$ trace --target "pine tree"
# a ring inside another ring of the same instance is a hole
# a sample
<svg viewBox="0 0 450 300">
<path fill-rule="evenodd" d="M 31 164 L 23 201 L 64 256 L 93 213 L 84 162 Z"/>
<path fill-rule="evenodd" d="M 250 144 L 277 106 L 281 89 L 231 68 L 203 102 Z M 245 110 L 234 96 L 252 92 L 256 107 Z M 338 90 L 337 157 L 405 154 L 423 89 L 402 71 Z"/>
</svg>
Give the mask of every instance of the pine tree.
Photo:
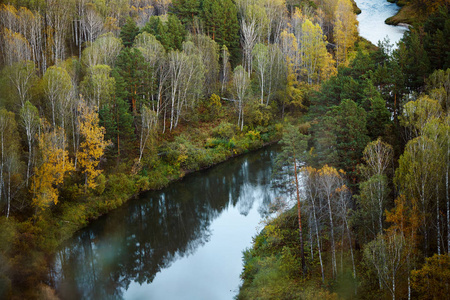
<svg viewBox="0 0 450 300">
<path fill-rule="evenodd" d="M 206 32 L 220 47 L 225 45 L 231 53 L 233 61 L 237 59 L 239 52 L 239 32 L 240 28 L 237 13 L 236 5 L 230 0 L 204 0 L 202 4 L 202 19 Z"/>
<path fill-rule="evenodd" d="M 128 17 L 125 24 L 124 25 L 121 29 L 120 36 L 125 47 L 130 47 L 133 45 L 135 37 L 139 34 L 139 29 L 136 24 L 134 20 L 130 17 Z"/>
<path fill-rule="evenodd" d="M 201 0 L 172 0 L 172 7 L 169 12 L 174 15 L 178 16 L 183 25 L 189 28 L 193 28 L 195 32 L 194 24 L 194 20 L 200 13 Z"/>
</svg>

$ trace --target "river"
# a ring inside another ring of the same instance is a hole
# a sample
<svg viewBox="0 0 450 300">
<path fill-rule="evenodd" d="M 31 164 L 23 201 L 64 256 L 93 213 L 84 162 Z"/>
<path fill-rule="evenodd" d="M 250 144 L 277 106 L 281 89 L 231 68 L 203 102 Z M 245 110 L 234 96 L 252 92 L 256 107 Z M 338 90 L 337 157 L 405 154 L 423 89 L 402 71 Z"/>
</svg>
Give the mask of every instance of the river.
<svg viewBox="0 0 450 300">
<path fill-rule="evenodd" d="M 251 246 L 252 239 L 261 227 L 261 221 L 268 215 L 271 202 L 279 193 L 271 187 L 272 167 L 276 153 L 276 145 L 239 157 L 205 171 L 192 174 L 160 191 L 149 192 L 94 222 L 79 232 L 57 252 L 50 277 L 59 296 L 65 299 L 231 299 L 237 294 L 240 283 L 239 276 L 242 270 L 242 251 Z"/>
<path fill-rule="evenodd" d="M 383 41 L 387 36 L 389 39 L 391 44 L 395 45 L 402 37 L 407 28 L 403 26 L 394 26 L 385 24 L 384 21 L 388 18 L 396 14 L 400 7 L 394 3 L 390 3 L 386 0 L 355 0 L 356 4 L 361 10 L 361 14 L 359 14 L 357 18 L 359 22 L 359 34 L 377 46 L 378 41 Z"/>
</svg>

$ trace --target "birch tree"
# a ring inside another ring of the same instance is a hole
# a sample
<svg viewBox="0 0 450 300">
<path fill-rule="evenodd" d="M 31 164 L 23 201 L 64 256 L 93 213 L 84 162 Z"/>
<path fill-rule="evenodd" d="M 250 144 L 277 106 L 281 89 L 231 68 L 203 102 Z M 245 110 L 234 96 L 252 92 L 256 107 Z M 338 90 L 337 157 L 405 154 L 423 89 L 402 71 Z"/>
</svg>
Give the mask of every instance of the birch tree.
<svg viewBox="0 0 450 300">
<path fill-rule="evenodd" d="M 20 153 L 19 146 L 19 138 L 14 113 L 10 112 L 5 109 L 0 109 L 0 202 L 6 201 L 6 217 L 8 218 L 10 214 L 12 197 L 11 188 L 12 183 L 11 180 L 12 176 L 18 171 L 19 159 L 18 154 Z"/>
<path fill-rule="evenodd" d="M 83 6 L 83 13 L 81 21 L 81 29 L 85 37 L 87 42 L 91 43 L 95 41 L 97 37 L 103 33 L 104 24 L 103 20 L 101 16 L 97 11 L 93 3 L 89 3 Z"/>
<path fill-rule="evenodd" d="M 238 66 L 234 69 L 233 76 L 233 92 L 237 99 L 238 113 L 238 125 L 242 132 L 244 124 L 244 113 L 245 101 L 247 96 L 248 90 L 250 84 L 250 80 L 248 74 L 242 66 Z"/>
<path fill-rule="evenodd" d="M 337 272 L 336 251 L 336 245 L 334 229 L 336 225 L 333 217 L 336 209 L 334 203 L 337 189 L 342 188 L 342 179 L 341 174 L 343 174 L 342 170 L 339 171 L 332 167 L 326 165 L 321 169 L 319 171 L 319 182 L 321 197 L 326 200 L 330 229 L 330 238 L 331 246 L 332 264 L 333 276 L 336 276 Z"/>
<path fill-rule="evenodd" d="M 245 19 L 241 21 L 241 44 L 243 49 L 244 63 L 244 67 L 247 73 L 250 74 L 252 70 L 252 52 L 255 45 L 258 37 L 256 29 L 256 24 L 255 20 L 247 21 Z"/>
<path fill-rule="evenodd" d="M 141 111 L 141 127 L 140 138 L 139 157 L 139 161 L 140 163 L 144 153 L 144 151 L 148 145 L 148 143 L 151 139 L 152 135 L 156 132 L 157 118 L 157 116 L 155 112 L 146 106 L 145 105 Z"/>
<path fill-rule="evenodd" d="M 55 64 L 65 59 L 66 49 L 66 39 L 68 31 L 70 19 L 69 17 L 74 9 L 72 5 L 73 2 L 66 1 L 64 2 L 56 0 L 46 0 L 47 4 L 46 17 L 46 23 L 50 26 L 51 30 L 51 37 L 52 37 L 50 45 L 52 46 L 52 60 L 54 64 Z"/>
<path fill-rule="evenodd" d="M 109 103 L 114 95 L 115 81 L 113 77 L 111 77 L 111 68 L 107 65 L 94 65 L 88 69 L 88 73 L 80 84 L 81 91 L 86 98 L 89 105 L 94 105 L 97 107 L 102 107 L 102 104 Z"/>
<path fill-rule="evenodd" d="M 101 64 L 110 66 L 111 68 L 114 67 L 117 58 L 120 52 L 123 47 L 122 41 L 114 36 L 112 33 L 107 33 L 100 36 L 92 43 L 88 47 L 83 50 L 82 59 L 83 64 L 87 67 L 87 69 L 95 65 Z"/>
<path fill-rule="evenodd" d="M 33 62 L 28 61 L 26 62 L 19 62 L 7 67 L 3 70 L 7 75 L 11 84 L 11 85 L 21 107 L 22 107 L 28 99 L 29 101 L 31 96 L 30 93 L 33 85 L 37 79 L 35 66 Z"/>
<path fill-rule="evenodd" d="M 44 75 L 42 80 L 45 94 L 50 103 L 51 114 L 52 124 L 54 128 L 56 128 L 57 118 L 60 117 L 61 122 L 63 122 L 63 118 L 56 115 L 60 105 L 63 105 L 65 108 L 64 102 L 66 102 L 69 97 L 72 86 L 71 78 L 65 69 L 55 66 L 51 66 L 53 67 L 48 68 Z"/>
<path fill-rule="evenodd" d="M 36 107 L 28 101 L 24 105 L 20 110 L 21 124 L 25 130 L 26 135 L 27 139 L 28 151 L 27 168 L 27 172 L 26 183 L 28 187 L 29 180 L 33 166 L 33 155 L 34 145 L 36 141 L 36 135 L 39 129 L 39 120 L 40 122 L 38 111 Z"/>
<path fill-rule="evenodd" d="M 223 45 L 221 50 L 222 66 L 220 79 L 221 77 L 221 93 L 223 94 L 226 86 L 229 80 L 230 70 L 229 61 L 230 55 L 228 49 L 225 45 Z"/>
<path fill-rule="evenodd" d="M 170 76 L 169 74 L 170 86 L 169 90 L 170 100 L 170 107 L 171 111 L 170 116 L 170 131 L 175 127 L 176 115 L 176 111 L 177 105 L 180 106 L 181 98 L 181 94 L 182 82 L 185 70 L 187 67 L 187 55 L 183 52 L 177 50 L 169 52 L 169 68 Z"/>
<path fill-rule="evenodd" d="M 156 38 L 156 37 L 146 32 L 143 32 L 136 37 L 134 45 L 142 54 L 146 61 L 149 68 L 147 73 L 150 78 L 148 81 L 150 85 L 147 89 L 147 97 L 151 103 L 152 110 L 156 112 L 157 117 L 159 116 L 161 109 L 162 101 L 162 91 L 167 74 L 166 67 L 166 57 L 164 48 L 160 42 Z"/>
<path fill-rule="evenodd" d="M 310 214 L 312 214 L 312 222 L 309 226 L 311 229 L 314 228 L 318 254 L 321 271 L 322 282 L 326 281 L 325 280 L 324 267 L 324 263 L 322 257 L 322 245 L 321 228 L 322 226 L 320 217 L 322 213 L 323 208 L 320 202 L 318 176 L 318 170 L 314 168 L 310 167 L 302 167 L 301 169 L 302 186 L 302 190 L 308 205 Z M 311 249 L 313 246 L 311 243 Z"/>
<path fill-rule="evenodd" d="M 261 94 L 260 99 L 261 104 L 265 103 L 264 102 L 265 94 L 265 83 L 267 82 L 268 72 L 270 67 L 269 64 L 269 59 L 268 48 L 264 45 L 259 43 L 255 45 L 255 46 L 252 52 L 254 64 L 253 65 L 254 71 L 256 72 L 259 84 Z"/>
<path fill-rule="evenodd" d="M 389 145 L 381 141 L 381 139 L 377 139 L 366 146 L 363 153 L 363 159 L 366 164 L 360 168 L 365 180 L 360 183 L 360 194 L 359 201 L 364 213 L 368 213 L 371 217 L 372 233 L 372 239 L 376 237 L 377 234 L 382 234 L 384 229 L 383 222 L 383 214 L 386 208 L 389 193 L 388 184 L 388 172 L 387 172 L 391 165 L 393 157 L 393 148 Z M 368 222 L 367 217 L 363 222 Z"/>
</svg>

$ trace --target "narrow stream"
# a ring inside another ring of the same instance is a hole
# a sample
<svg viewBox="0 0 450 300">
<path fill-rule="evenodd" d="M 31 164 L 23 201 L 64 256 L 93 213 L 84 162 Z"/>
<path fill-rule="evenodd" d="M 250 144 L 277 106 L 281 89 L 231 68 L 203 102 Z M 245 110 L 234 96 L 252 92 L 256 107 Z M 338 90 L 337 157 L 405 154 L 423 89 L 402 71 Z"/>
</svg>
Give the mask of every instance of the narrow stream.
<svg viewBox="0 0 450 300">
<path fill-rule="evenodd" d="M 75 236 L 58 251 L 51 272 L 54 287 L 61 298 L 68 299 L 232 299 L 237 293 L 240 282 L 239 276 L 242 270 L 242 251 L 251 245 L 252 239 L 261 227 L 261 221 L 268 213 L 269 206 L 278 193 L 271 187 L 272 167 L 276 152 L 276 145 L 231 160 L 205 171 L 190 175 L 162 190 L 148 193 L 94 222 Z"/>
<path fill-rule="evenodd" d="M 377 46 L 378 41 L 382 41 L 387 37 L 389 38 L 390 42 L 396 48 L 396 43 L 402 38 L 403 34 L 408 28 L 404 26 L 394 26 L 385 24 L 384 21 L 388 18 L 396 14 L 400 7 L 394 3 L 390 3 L 386 0 L 355 0 L 356 3 L 361 10 L 361 14 L 359 14 L 357 18 L 359 22 L 359 34 Z"/>
</svg>

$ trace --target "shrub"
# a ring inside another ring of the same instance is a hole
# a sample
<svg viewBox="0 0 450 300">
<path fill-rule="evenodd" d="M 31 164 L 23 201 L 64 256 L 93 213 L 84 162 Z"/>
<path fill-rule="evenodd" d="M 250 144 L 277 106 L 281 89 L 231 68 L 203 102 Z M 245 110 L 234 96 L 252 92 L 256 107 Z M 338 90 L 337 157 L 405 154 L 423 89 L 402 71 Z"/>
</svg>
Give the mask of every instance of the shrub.
<svg viewBox="0 0 450 300">
<path fill-rule="evenodd" d="M 228 140 L 232 138 L 236 133 L 238 129 L 236 125 L 226 122 L 222 122 L 215 128 L 214 129 L 212 133 L 213 137 L 221 139 L 225 139 Z"/>
</svg>

